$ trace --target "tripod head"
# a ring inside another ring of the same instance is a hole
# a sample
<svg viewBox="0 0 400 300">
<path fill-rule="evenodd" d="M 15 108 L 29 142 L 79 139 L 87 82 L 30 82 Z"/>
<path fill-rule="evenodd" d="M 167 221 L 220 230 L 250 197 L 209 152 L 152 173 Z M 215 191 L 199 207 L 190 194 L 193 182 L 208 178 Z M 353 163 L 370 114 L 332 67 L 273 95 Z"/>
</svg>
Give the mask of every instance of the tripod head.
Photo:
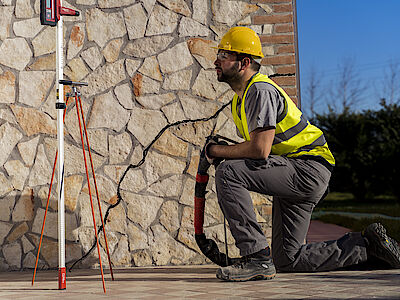
<svg viewBox="0 0 400 300">
<path fill-rule="evenodd" d="M 88 83 L 84 82 L 77 82 L 69 80 L 59 80 L 59 83 L 63 85 L 76 86 L 88 86 Z"/>
</svg>

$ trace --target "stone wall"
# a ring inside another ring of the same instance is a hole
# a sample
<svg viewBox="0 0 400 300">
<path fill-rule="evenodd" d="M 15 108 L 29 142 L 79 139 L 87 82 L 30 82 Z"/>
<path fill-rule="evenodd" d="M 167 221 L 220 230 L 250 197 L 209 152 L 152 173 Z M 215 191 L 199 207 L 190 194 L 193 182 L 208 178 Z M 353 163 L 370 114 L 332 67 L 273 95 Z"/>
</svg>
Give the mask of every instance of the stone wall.
<svg viewBox="0 0 400 300">
<path fill-rule="evenodd" d="M 135 164 L 143 157 L 143 150 L 155 137 L 161 128 L 177 121 L 211 116 L 233 96 L 228 86 L 217 82 L 213 67 L 216 51 L 211 48 L 232 25 L 249 26 L 261 35 L 265 55 L 263 73 L 295 73 L 292 4 L 286 0 L 263 0 L 259 2 L 220 0 L 63 0 L 63 6 L 80 10 L 80 17 L 64 17 L 65 77 L 73 80 L 89 82 L 89 86 L 82 89 L 84 110 L 103 215 L 109 206 L 115 204 L 119 178 L 130 164 Z M 0 0 L 0 175 L 0 270 L 15 270 L 34 267 L 56 150 L 55 69 L 55 28 L 39 25 L 39 0 Z M 193 203 L 195 176 L 200 150 L 211 131 L 237 140 L 230 112 L 227 108 L 214 120 L 171 127 L 154 144 L 141 167 L 129 171 L 121 185 L 122 201 L 109 212 L 106 227 L 112 263 L 116 266 L 136 266 L 207 263 L 199 253 L 193 237 Z M 65 120 L 65 182 L 67 267 L 82 257 L 94 244 L 94 233 L 78 124 L 74 102 L 69 102 Z M 57 200 L 55 183 L 51 195 L 39 264 L 41 268 L 57 267 Z M 223 217 L 217 203 L 213 178 L 211 175 L 206 205 L 205 232 L 219 243 L 221 250 L 224 239 Z M 270 238 L 271 207 L 267 197 L 253 194 L 257 217 Z M 295 76 L 276 78 L 291 95 L 296 96 Z M 92 251 L 77 267 L 98 266 L 97 251 Z M 239 255 L 232 238 L 228 235 L 230 254 Z M 107 266 L 103 235 L 100 240 L 103 265 Z M 98 211 L 95 219 L 100 224 Z"/>
</svg>

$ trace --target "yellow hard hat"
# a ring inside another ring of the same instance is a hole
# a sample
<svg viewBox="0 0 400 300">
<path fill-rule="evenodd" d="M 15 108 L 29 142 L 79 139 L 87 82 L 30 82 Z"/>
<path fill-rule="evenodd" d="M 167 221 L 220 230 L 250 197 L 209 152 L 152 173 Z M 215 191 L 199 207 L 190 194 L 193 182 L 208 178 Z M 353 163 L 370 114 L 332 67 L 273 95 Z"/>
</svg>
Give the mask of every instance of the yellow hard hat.
<svg viewBox="0 0 400 300">
<path fill-rule="evenodd" d="M 239 27 L 232 27 L 222 38 L 217 48 L 223 50 L 232 51 L 240 53 L 250 54 L 250 55 L 262 58 L 264 56 L 262 52 L 262 48 L 259 36 L 252 29 L 245 27 L 237 26 Z"/>
</svg>

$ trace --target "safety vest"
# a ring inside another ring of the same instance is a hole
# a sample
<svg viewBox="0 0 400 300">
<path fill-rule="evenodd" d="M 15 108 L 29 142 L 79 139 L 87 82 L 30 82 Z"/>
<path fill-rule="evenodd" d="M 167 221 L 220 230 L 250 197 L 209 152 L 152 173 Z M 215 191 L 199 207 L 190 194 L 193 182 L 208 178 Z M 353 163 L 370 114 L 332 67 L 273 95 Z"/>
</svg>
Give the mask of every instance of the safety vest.
<svg viewBox="0 0 400 300">
<path fill-rule="evenodd" d="M 251 79 L 245 90 L 241 104 L 240 111 L 240 117 L 238 116 L 237 105 L 239 98 L 237 94 L 233 97 L 232 106 L 232 113 L 233 119 L 238 129 L 242 136 L 246 141 L 250 141 L 250 138 L 245 110 L 245 103 L 247 92 L 252 85 L 257 82 L 265 82 L 274 86 L 281 94 L 284 98 L 284 111 L 282 115 L 278 116 L 273 143 L 271 150 L 271 154 L 291 157 L 310 156 L 319 156 L 325 159 L 331 166 L 335 166 L 335 160 L 328 146 L 322 131 L 318 128 L 308 122 L 301 112 L 283 89 L 265 75 L 257 73 Z"/>
</svg>

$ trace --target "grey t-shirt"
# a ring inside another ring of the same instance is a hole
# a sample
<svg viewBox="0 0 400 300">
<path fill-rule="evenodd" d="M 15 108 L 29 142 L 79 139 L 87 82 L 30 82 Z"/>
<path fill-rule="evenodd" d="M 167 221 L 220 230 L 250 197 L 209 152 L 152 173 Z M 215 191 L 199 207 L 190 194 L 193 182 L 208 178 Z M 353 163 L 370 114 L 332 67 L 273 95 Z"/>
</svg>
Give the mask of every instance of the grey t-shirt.
<svg viewBox="0 0 400 300">
<path fill-rule="evenodd" d="M 258 128 L 262 128 L 269 127 L 276 128 L 276 124 L 278 117 L 284 112 L 284 98 L 274 86 L 265 82 L 256 82 L 248 90 L 245 103 L 245 109 L 249 133 Z M 240 112 L 241 106 L 241 100 L 239 100 L 237 106 L 237 112 L 239 117 L 241 118 Z M 237 130 L 238 136 L 242 137 L 239 131 Z"/>
</svg>

